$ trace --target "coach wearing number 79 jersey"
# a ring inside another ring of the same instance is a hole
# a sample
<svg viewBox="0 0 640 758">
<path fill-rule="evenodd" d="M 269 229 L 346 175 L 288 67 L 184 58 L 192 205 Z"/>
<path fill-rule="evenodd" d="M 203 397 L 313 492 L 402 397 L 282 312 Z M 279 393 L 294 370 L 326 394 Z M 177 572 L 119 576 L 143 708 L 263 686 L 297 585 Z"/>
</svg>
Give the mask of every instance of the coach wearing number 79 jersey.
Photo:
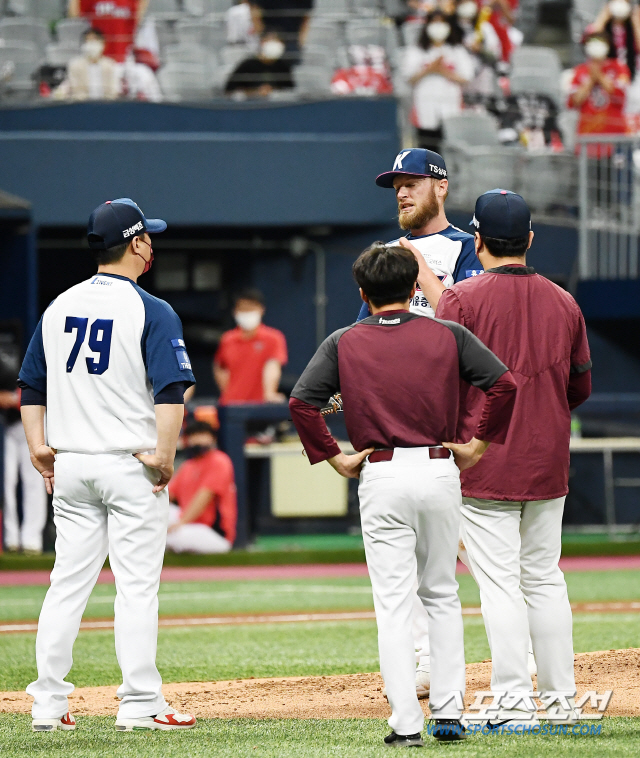
<svg viewBox="0 0 640 758">
<path fill-rule="evenodd" d="M 33 697 L 33 731 L 74 730 L 76 722 L 68 712 L 68 696 L 75 688 L 64 680 L 72 666 L 72 650 L 86 603 L 108 554 L 116 582 L 115 619 L 116 652 L 123 676 L 116 729 L 181 729 L 195 725 L 195 718 L 175 713 L 165 702 L 156 665 L 158 591 L 167 531 L 169 501 L 166 486 L 172 476 L 176 445 L 183 418 L 183 395 L 195 381 L 184 345 L 180 320 L 168 304 L 145 293 L 135 281 L 152 266 L 153 254 L 149 233 L 165 231 L 166 222 L 147 218 L 133 201 L 125 198 L 101 204 L 89 217 L 88 244 L 97 253 L 98 274 L 61 294 L 46 310 L 32 338 L 19 377 L 22 390 L 22 416 L 33 465 L 42 473 L 49 493 L 53 493 L 54 518 L 57 531 L 55 564 L 40 616 L 36 644 L 38 679 L 26 688 Z"/>
</svg>

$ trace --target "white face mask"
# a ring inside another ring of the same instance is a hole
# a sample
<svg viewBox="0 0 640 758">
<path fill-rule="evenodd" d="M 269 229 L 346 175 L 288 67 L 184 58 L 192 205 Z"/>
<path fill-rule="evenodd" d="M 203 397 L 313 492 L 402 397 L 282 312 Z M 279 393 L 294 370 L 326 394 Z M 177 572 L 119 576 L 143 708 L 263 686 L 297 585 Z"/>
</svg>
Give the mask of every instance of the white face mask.
<svg viewBox="0 0 640 758">
<path fill-rule="evenodd" d="M 268 60 L 276 60 L 282 57 L 285 51 L 285 44 L 279 40 L 274 39 L 272 40 L 268 40 L 262 43 L 261 48 L 261 55 Z"/>
<path fill-rule="evenodd" d="M 253 310 L 251 311 L 243 311 L 235 313 L 234 317 L 237 324 L 242 330 L 250 332 L 256 329 L 261 324 L 262 313 L 258 310 Z"/>
<path fill-rule="evenodd" d="M 585 46 L 585 52 L 588 57 L 594 60 L 603 60 L 607 57 L 609 50 L 609 45 L 604 40 L 598 39 L 590 39 Z"/>
<path fill-rule="evenodd" d="M 104 42 L 97 39 L 89 39 L 84 42 L 81 47 L 83 55 L 90 60 L 95 61 L 99 60 L 104 50 Z"/>
<path fill-rule="evenodd" d="M 462 19 L 469 20 L 474 19 L 478 12 L 478 7 L 474 1 L 470 0 L 466 0 L 460 4 L 457 9 L 457 15 Z"/>
<path fill-rule="evenodd" d="M 609 4 L 609 9 L 611 14 L 614 19 L 622 21 L 627 19 L 631 12 L 631 4 L 625 0 L 612 0 Z"/>
<path fill-rule="evenodd" d="M 434 42 L 444 42 L 448 37 L 450 33 L 450 25 L 443 21 L 437 21 L 429 24 L 426 31 L 429 38 Z"/>
</svg>

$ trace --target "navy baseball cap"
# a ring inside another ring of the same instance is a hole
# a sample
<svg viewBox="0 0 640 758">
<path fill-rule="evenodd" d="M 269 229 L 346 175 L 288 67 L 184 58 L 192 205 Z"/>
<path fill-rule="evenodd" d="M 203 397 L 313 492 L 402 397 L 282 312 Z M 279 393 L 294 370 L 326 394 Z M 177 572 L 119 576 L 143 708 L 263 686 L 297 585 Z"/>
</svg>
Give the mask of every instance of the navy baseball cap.
<svg viewBox="0 0 640 758">
<path fill-rule="evenodd" d="M 143 233 L 157 233 L 165 231 L 167 227 L 166 222 L 160 219 L 146 219 L 142 211 L 136 203 L 128 198 L 121 198 L 105 202 L 93 211 L 88 221 L 88 235 L 89 247 L 93 249 L 107 249 L 130 241 L 133 237 Z"/>
<path fill-rule="evenodd" d="M 393 179 L 399 175 L 414 175 L 424 177 L 433 177 L 439 179 L 447 179 L 447 170 L 443 157 L 434 151 L 418 148 L 403 149 L 396 157 L 392 170 L 381 174 L 376 179 L 376 184 L 381 187 L 388 188 L 393 188 Z"/>
<path fill-rule="evenodd" d="M 499 239 L 510 239 L 526 237 L 531 229 L 531 213 L 525 201 L 520 195 L 510 191 L 498 188 L 483 194 L 477 199 L 473 218 L 469 225 L 473 225 L 481 235 Z"/>
</svg>

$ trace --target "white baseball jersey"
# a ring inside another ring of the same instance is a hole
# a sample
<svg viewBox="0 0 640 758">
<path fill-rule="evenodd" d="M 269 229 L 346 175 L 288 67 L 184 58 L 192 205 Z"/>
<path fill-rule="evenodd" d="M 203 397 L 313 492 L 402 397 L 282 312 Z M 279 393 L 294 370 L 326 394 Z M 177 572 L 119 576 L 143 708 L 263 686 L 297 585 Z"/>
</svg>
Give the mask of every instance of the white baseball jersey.
<svg viewBox="0 0 640 758">
<path fill-rule="evenodd" d="M 438 233 L 415 237 L 410 232 L 406 237 L 422 254 L 430 268 L 442 282 L 447 289 L 454 284 L 467 278 L 481 274 L 483 269 L 476 255 L 473 236 L 449 224 L 448 228 Z M 411 312 L 432 317 L 436 316 L 434 310 L 422 292 L 417 283 L 416 293 L 410 305 Z M 369 315 L 368 307 L 365 302 L 357 320 L 361 320 Z M 386 244 L 392 245 L 397 244 L 398 238 Z"/>
<path fill-rule="evenodd" d="M 167 303 L 148 294 L 128 278 L 111 274 L 98 274 L 61 294 L 44 313 L 30 343 L 20 374 L 20 381 L 46 395 L 47 415 L 46 426 L 48 444 L 57 450 L 80 453 L 101 453 L 115 451 L 138 452 L 154 450 L 157 440 L 154 406 L 154 397 L 169 385 L 180 381 L 188 387 L 195 382 L 183 339 L 181 321 Z"/>
</svg>

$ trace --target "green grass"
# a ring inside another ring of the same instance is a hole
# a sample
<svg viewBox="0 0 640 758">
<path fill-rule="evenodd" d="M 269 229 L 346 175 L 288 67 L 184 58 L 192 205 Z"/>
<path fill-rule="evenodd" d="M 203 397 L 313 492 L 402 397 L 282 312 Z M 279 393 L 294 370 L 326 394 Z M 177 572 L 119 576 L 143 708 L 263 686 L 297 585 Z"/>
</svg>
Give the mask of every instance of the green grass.
<svg viewBox="0 0 640 758">
<path fill-rule="evenodd" d="M 196 728 L 187 732 L 115 733 L 113 719 L 104 717 L 83 717 L 76 732 L 41 734 L 31 733 L 29 716 L 0 715 L 0 736 L 1 754 L 10 758 L 27 755 L 51 758 L 79 758 L 116 755 L 120 758 L 194 758 L 202 756 L 241 758 L 248 756 L 266 758 L 323 758 L 330 755 L 345 758 L 361 758 L 389 755 L 381 739 L 390 731 L 385 721 L 376 719 L 312 720 L 201 720 Z M 453 751 L 468 758 L 486 756 L 493 758 L 589 758 L 638 756 L 640 741 L 640 719 L 604 719 L 601 736 L 472 736 L 464 743 L 453 746 L 441 745 L 431 738 L 427 738 L 425 750 L 438 752 Z"/>
<path fill-rule="evenodd" d="M 161 628 L 159 632 L 158 666 L 165 682 L 211 681 L 253 677 L 324 675 L 379 671 L 375 622 L 340 622 L 246 625 L 230 627 Z M 112 630 L 80 632 L 74 648 L 74 665 L 68 679 L 77 686 L 114 685 L 121 681 L 115 654 Z M 640 635 L 640 617 L 636 614 L 577 614 L 574 620 L 574 648 L 578 652 L 637 646 Z M 0 639 L 0 691 L 24 689 L 35 677 L 35 633 L 3 635 Z M 468 663 L 489 659 L 490 653 L 481 617 L 465 617 L 465 652 Z"/>
<path fill-rule="evenodd" d="M 290 580 L 163 583 L 160 592 L 160 615 L 223 614 L 284 611 L 367 610 L 373 607 L 369 579 L 365 577 Z M 570 597 L 573 602 L 627 600 L 640 600 L 640 571 L 636 570 L 598 572 L 568 572 L 566 576 Z M 36 620 L 46 592 L 46 586 L 0 586 L 0 621 Z M 85 615 L 85 619 L 112 617 L 115 585 L 102 584 L 96 586 L 90 598 Z M 469 574 L 458 576 L 462 605 L 479 606 L 478 586 Z"/>
</svg>

